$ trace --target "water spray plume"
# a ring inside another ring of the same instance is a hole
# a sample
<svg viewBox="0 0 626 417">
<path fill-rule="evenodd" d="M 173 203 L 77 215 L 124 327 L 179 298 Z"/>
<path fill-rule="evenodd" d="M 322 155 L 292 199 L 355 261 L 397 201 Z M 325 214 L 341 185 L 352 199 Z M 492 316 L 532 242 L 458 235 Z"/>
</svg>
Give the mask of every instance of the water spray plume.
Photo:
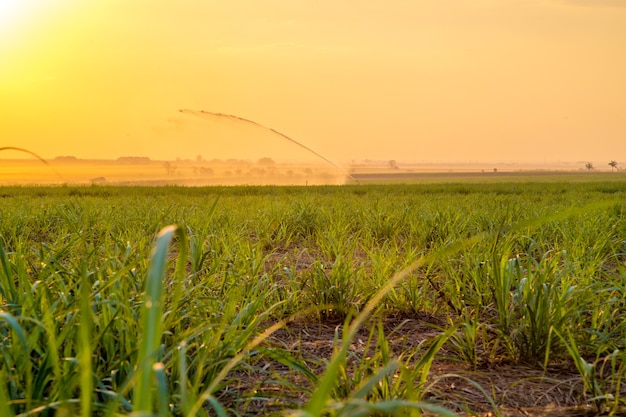
<svg viewBox="0 0 626 417">
<path fill-rule="evenodd" d="M 271 132 L 293 143 L 311 153 L 317 157 L 328 163 L 346 175 L 352 180 L 359 183 L 350 173 L 322 155 L 298 141 L 272 128 L 260 124 L 254 121 L 234 115 L 199 110 L 181 109 L 179 112 L 209 119 L 219 118 L 223 118 L 250 124 L 254 126 Z"/>
<path fill-rule="evenodd" d="M 22 148 L 9 146 L 7 147 L 0 147 L 0 151 L 5 151 L 9 150 L 23 152 L 28 154 L 36 158 L 40 161 L 46 165 L 64 182 L 66 182 L 66 181 L 60 173 L 51 165 L 44 159 L 42 157 L 35 153 L 29 150 Z"/>
</svg>

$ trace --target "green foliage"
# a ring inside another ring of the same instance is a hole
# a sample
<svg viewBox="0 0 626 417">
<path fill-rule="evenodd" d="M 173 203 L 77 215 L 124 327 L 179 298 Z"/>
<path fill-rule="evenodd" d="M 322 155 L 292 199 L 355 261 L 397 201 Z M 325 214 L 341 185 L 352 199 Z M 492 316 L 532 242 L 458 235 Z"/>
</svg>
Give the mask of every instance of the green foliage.
<svg viewBox="0 0 626 417">
<path fill-rule="evenodd" d="M 546 367 L 554 360 L 571 360 L 585 382 L 587 399 L 599 404 L 599 410 L 616 413 L 624 410 L 623 384 L 626 342 L 626 184 L 617 180 L 605 183 L 451 184 L 341 187 L 127 188 L 106 187 L 4 188 L 0 219 L 0 415 L 210 415 L 244 414 L 252 401 L 269 401 L 253 386 L 234 390 L 238 376 L 259 371 L 301 393 L 302 403 L 274 400 L 295 415 L 388 415 L 453 414 L 428 402 L 430 369 L 444 344 L 472 367 L 484 362 L 521 361 Z M 332 320 L 346 325 L 337 334 L 334 353 L 322 361 L 323 371 L 268 339 L 293 318 L 310 322 Z M 395 356 L 379 320 L 391 314 L 413 319 L 419 315 L 449 316 L 439 336 L 414 351 Z M 303 375 L 310 386 L 286 382 L 271 372 L 274 363 Z M 373 322 L 363 353 L 350 349 L 359 328 Z"/>
</svg>

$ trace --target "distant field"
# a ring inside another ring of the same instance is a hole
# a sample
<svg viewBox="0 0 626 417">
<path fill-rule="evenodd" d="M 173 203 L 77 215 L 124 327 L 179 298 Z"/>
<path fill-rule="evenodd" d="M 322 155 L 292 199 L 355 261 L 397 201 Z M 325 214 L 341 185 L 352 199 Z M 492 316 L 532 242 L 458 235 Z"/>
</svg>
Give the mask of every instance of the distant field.
<svg viewBox="0 0 626 417">
<path fill-rule="evenodd" d="M 77 415 L 89 409 L 91 415 L 124 415 L 142 411 L 160 416 L 296 414 L 305 410 L 312 415 L 409 415 L 489 415 L 576 416 L 582 413 L 626 413 L 626 176 L 620 173 L 533 174 L 493 173 L 475 174 L 410 174 L 411 184 L 372 184 L 391 179 L 360 177 L 362 185 L 324 186 L 275 186 L 149 187 L 100 185 L 86 186 L 0 186 L 0 415 Z"/>
<path fill-rule="evenodd" d="M 316 164 L 303 165 L 299 164 L 254 163 L 242 161 L 217 163 L 189 161 L 153 161 L 134 163 L 121 163 L 110 160 L 95 161 L 91 160 L 71 162 L 50 161 L 48 166 L 37 160 L 0 160 L 0 185 L 58 184 L 81 185 L 92 184 L 157 186 L 162 185 L 186 185 L 193 186 L 216 185 L 295 185 L 344 184 L 346 173 L 331 166 Z"/>
<path fill-rule="evenodd" d="M 581 182 L 622 180 L 626 175 L 624 171 L 595 170 L 590 172 L 574 165 L 544 166 L 503 165 L 495 170 L 486 166 L 462 164 L 437 164 L 409 165 L 396 169 L 391 169 L 387 166 L 374 164 L 334 167 L 328 164 L 304 164 L 268 162 L 264 163 L 245 161 L 146 161 L 127 163 L 111 160 L 53 160 L 47 165 L 37 160 L 6 160 L 0 160 L 0 185 L 47 185 L 57 184 L 80 185 L 95 184 L 148 186 L 169 185 L 203 186 L 212 185 L 332 185 L 360 183 L 365 184 L 410 184 L 464 182 L 479 183 L 543 181 L 549 182 L 572 181 Z"/>
<path fill-rule="evenodd" d="M 620 172 L 611 173 L 603 172 L 558 171 L 529 171 L 493 172 L 386 172 L 352 173 L 353 179 L 361 183 L 384 184 L 417 184 L 462 182 L 475 183 L 538 182 L 592 182 L 615 181 L 626 181 L 626 173 Z"/>
</svg>

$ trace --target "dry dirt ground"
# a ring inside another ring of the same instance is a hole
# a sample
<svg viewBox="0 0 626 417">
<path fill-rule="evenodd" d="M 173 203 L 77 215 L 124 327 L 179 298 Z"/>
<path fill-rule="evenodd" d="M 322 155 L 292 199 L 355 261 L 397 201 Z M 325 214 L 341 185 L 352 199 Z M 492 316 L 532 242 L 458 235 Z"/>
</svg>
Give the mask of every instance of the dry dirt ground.
<svg viewBox="0 0 626 417">
<path fill-rule="evenodd" d="M 463 415 L 494 416 L 522 416 L 569 417 L 601 415 L 593 404 L 585 401 L 583 382 L 572 364 L 554 365 L 545 370 L 540 367 L 513 363 L 479 363 L 474 369 L 459 359 L 444 345 L 433 364 L 429 374 L 427 399 Z M 249 414 L 264 414 L 278 413 L 285 406 L 284 401 L 292 401 L 292 406 L 304 403 L 307 399 L 301 390 L 290 390 L 293 385 L 310 386 L 303 374 L 274 363 L 268 362 L 257 364 L 261 372 L 249 371 L 238 373 L 235 381 L 226 389 L 232 392 L 255 391 L 261 397 L 277 397 L 277 402 L 250 400 L 247 406 Z M 336 334 L 341 335 L 341 325 L 295 322 L 273 334 L 268 340 L 268 344 L 288 349 L 317 372 L 323 372 L 323 363 L 331 357 Z M 394 355 L 407 354 L 407 352 L 424 350 L 423 343 L 440 333 L 432 325 L 443 325 L 442 321 L 434 317 L 410 318 L 388 318 L 384 320 L 385 334 Z M 351 346 L 351 353 L 358 357 L 366 351 L 370 327 L 363 326 Z"/>
</svg>

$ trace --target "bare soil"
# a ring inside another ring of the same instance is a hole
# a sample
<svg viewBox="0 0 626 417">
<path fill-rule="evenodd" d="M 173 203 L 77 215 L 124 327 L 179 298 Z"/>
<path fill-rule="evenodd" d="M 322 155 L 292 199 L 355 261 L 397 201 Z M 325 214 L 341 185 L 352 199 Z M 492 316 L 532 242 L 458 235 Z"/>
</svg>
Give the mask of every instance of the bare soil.
<svg viewBox="0 0 626 417">
<path fill-rule="evenodd" d="M 583 382 L 573 365 L 568 363 L 554 365 L 545 370 L 537 366 L 506 362 L 482 363 L 474 368 L 465 363 L 444 345 L 433 364 L 429 374 L 427 400 L 436 403 L 463 415 L 496 416 L 498 412 L 505 417 L 513 416 L 554 417 L 558 416 L 575 417 L 602 415 L 593 404 L 585 401 Z M 273 362 L 263 362 L 252 370 L 238 373 L 234 384 L 227 388 L 236 392 L 256 391 L 260 397 L 276 397 L 276 402 L 250 400 L 247 406 L 250 414 L 264 414 L 278 413 L 285 407 L 292 407 L 304 404 L 307 398 L 303 390 L 289 390 L 294 385 L 312 388 L 305 375 Z M 306 363 L 316 373 L 321 374 L 324 369 L 324 364 L 332 355 L 336 336 L 342 334 L 341 325 L 333 323 L 324 324 L 318 323 L 294 322 L 273 334 L 266 344 L 287 349 Z M 442 325 L 442 319 L 434 317 L 404 318 L 384 318 L 384 329 L 393 354 L 406 356 L 410 352 L 423 350 L 424 344 L 440 333 L 433 327 Z M 363 326 L 351 346 L 351 353 L 355 359 L 367 354 L 368 346 L 369 326 Z"/>
</svg>

